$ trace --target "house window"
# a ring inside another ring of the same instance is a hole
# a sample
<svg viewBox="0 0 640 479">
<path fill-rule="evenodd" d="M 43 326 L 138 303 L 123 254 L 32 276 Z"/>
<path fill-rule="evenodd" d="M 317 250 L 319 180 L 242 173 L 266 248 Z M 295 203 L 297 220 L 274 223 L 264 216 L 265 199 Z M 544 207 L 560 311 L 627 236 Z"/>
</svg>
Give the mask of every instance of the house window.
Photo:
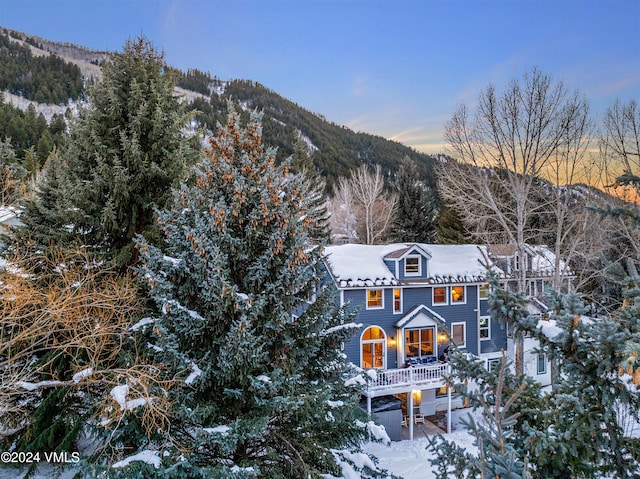
<svg viewBox="0 0 640 479">
<path fill-rule="evenodd" d="M 447 288 L 445 287 L 434 287 L 432 291 L 433 291 L 433 299 L 432 304 L 436 305 L 437 304 L 447 304 Z"/>
<path fill-rule="evenodd" d="M 539 375 L 546 374 L 546 358 L 545 354 L 538 353 L 537 358 L 537 374 Z"/>
<path fill-rule="evenodd" d="M 385 334 L 382 329 L 376 326 L 371 326 L 364 331 L 361 338 L 361 367 L 365 369 L 369 369 L 373 368 L 378 369 L 385 369 L 386 343 Z"/>
<path fill-rule="evenodd" d="M 451 287 L 451 303 L 454 304 L 459 304 L 464 303 L 466 302 L 465 293 L 465 287 L 463 286 L 455 286 Z"/>
<path fill-rule="evenodd" d="M 393 292 L 393 312 L 396 313 L 401 313 L 402 311 L 402 290 L 400 289 L 394 289 Z"/>
<path fill-rule="evenodd" d="M 405 259 L 405 276 L 417 276 L 421 274 L 421 267 L 420 256 L 407 256 Z"/>
<path fill-rule="evenodd" d="M 434 343 L 434 328 L 430 327 L 431 328 L 413 329 L 405 329 L 405 356 L 408 358 L 428 356 L 435 356 Z"/>
<path fill-rule="evenodd" d="M 381 309 L 384 307 L 383 294 L 383 289 L 371 289 L 367 291 L 367 309 Z"/>
<path fill-rule="evenodd" d="M 491 339 L 490 338 L 490 317 L 488 316 L 481 316 L 479 319 L 479 336 L 481 340 Z"/>
<path fill-rule="evenodd" d="M 487 370 L 491 372 L 494 371 L 498 371 L 500 368 L 502 359 L 500 358 L 495 358 L 491 359 L 487 359 Z"/>
<path fill-rule="evenodd" d="M 489 293 L 490 289 L 488 283 L 484 283 L 486 284 L 481 284 L 479 287 L 479 299 L 482 300 L 487 300 L 489 297 Z"/>
<path fill-rule="evenodd" d="M 463 321 L 458 323 L 452 323 L 451 328 L 451 336 L 454 343 L 459 347 L 466 347 L 466 325 Z"/>
</svg>

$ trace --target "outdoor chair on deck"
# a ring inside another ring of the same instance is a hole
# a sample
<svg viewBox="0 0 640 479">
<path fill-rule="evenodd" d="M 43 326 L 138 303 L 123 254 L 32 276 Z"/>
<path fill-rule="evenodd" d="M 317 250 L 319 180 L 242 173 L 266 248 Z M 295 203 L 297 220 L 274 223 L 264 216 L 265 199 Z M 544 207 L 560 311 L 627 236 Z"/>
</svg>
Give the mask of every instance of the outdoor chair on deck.
<svg viewBox="0 0 640 479">
<path fill-rule="evenodd" d="M 423 357 L 409 358 L 407 362 L 407 366 L 416 366 L 433 364 L 437 363 L 437 358 L 434 356 L 421 356 Z"/>
</svg>

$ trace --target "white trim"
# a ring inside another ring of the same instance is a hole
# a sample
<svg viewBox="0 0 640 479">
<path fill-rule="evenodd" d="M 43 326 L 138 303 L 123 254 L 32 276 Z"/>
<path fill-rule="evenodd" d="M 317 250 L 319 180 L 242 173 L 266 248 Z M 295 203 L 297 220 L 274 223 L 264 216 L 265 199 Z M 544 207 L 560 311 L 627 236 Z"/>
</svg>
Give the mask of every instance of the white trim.
<svg viewBox="0 0 640 479">
<path fill-rule="evenodd" d="M 422 275 L 422 260 L 423 256 L 419 254 L 409 254 L 404 257 L 404 277 L 417 277 Z M 407 272 L 407 260 L 411 258 L 411 259 L 415 259 L 414 258 L 418 260 L 418 272 Z"/>
<path fill-rule="evenodd" d="M 475 282 L 461 283 L 458 282 L 454 283 L 422 282 L 401 282 L 404 281 L 399 279 L 397 283 L 380 285 L 379 288 L 387 288 L 401 286 L 405 289 L 422 289 L 430 287 L 446 287 L 452 284 L 452 285 L 477 286 L 484 282 L 473 281 Z M 336 289 L 347 291 L 357 291 L 369 286 L 356 285 L 354 286 L 340 286 L 336 284 Z"/>
<path fill-rule="evenodd" d="M 407 331 L 419 331 L 428 329 L 432 330 L 432 342 L 433 356 L 438 357 L 438 341 L 437 337 L 438 331 L 438 325 L 434 323 L 432 326 L 431 324 L 425 325 L 421 325 L 413 327 L 403 327 L 401 330 L 401 335 L 403 340 L 402 349 L 402 364 L 409 359 L 406 354 L 406 349 L 407 345 L 406 336 Z M 419 345 L 423 344 L 422 343 L 420 334 L 418 334 L 419 340 Z"/>
<path fill-rule="evenodd" d="M 457 348 L 466 348 L 467 339 L 466 322 L 462 321 L 463 322 L 452 322 L 451 325 L 450 336 L 451 334 L 451 340 L 454 341 L 454 327 L 460 325 L 464 326 L 463 327 L 463 331 L 464 341 L 462 344 L 456 343 Z"/>
<path fill-rule="evenodd" d="M 434 306 L 438 306 L 447 305 L 449 304 L 449 288 L 446 286 L 433 285 L 431 289 L 432 293 L 432 303 L 430 303 Z M 438 288 L 443 288 L 445 291 L 445 301 L 436 303 L 435 300 L 435 289 Z"/>
<path fill-rule="evenodd" d="M 543 375 L 547 374 L 547 363 L 548 361 L 545 353 L 538 353 L 536 356 L 536 369 L 537 375 Z M 541 372 L 540 367 L 540 359 L 542 359 L 543 360 L 544 368 Z"/>
<path fill-rule="evenodd" d="M 398 328 L 411 327 L 411 324 L 420 316 L 425 316 L 429 319 L 428 325 L 434 324 L 438 327 L 446 324 L 446 320 L 440 315 L 423 304 L 422 304 L 417 307 L 411 308 L 409 312 L 394 324 Z"/>
<path fill-rule="evenodd" d="M 384 299 L 385 293 L 385 289 L 383 288 L 366 288 L 365 291 L 365 304 L 366 310 L 379 310 L 384 309 L 384 305 L 385 301 Z M 369 291 L 380 291 L 381 293 L 381 306 L 369 306 Z"/>
<path fill-rule="evenodd" d="M 490 288 L 489 283 L 483 283 L 478 285 L 478 299 L 484 301 L 489 299 Z M 484 297 L 481 296 L 482 287 L 486 285 L 487 287 L 487 295 Z"/>
<path fill-rule="evenodd" d="M 363 367 L 363 361 L 362 352 L 364 344 L 382 344 L 382 368 L 374 368 L 377 369 L 387 369 L 387 334 L 383 328 L 377 325 L 368 325 L 362 332 L 359 339 L 359 353 L 360 359 L 359 361 L 360 367 Z M 371 340 L 367 340 L 363 342 L 363 336 L 367 330 L 374 327 L 380 329 L 384 337 L 380 339 Z"/>
<path fill-rule="evenodd" d="M 504 359 L 501 357 L 497 357 L 493 358 L 487 358 L 485 368 L 486 366 L 487 371 L 492 371 L 490 364 L 495 363 L 496 363 L 496 369 L 500 367 L 500 362 Z"/>
<path fill-rule="evenodd" d="M 478 317 L 478 336 L 480 340 L 481 341 L 490 340 L 491 338 L 491 317 L 488 315 L 482 315 Z M 480 333 L 482 328 L 481 329 L 480 321 L 484 318 L 488 319 L 487 320 L 487 326 L 488 327 L 484 328 L 488 330 L 488 336 L 483 338 Z"/>
<path fill-rule="evenodd" d="M 399 287 L 397 288 L 393 288 L 392 290 L 393 310 L 393 314 L 402 314 L 404 309 L 403 304 L 403 288 Z M 400 305 L 399 310 L 396 310 L 395 305 L 395 293 L 396 289 L 400 291 Z"/>
</svg>

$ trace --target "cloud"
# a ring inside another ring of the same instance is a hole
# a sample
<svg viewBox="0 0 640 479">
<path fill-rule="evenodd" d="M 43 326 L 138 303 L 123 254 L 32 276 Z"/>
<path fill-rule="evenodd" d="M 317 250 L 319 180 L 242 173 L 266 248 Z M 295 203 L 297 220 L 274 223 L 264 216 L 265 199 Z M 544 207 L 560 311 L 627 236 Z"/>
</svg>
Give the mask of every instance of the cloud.
<svg viewBox="0 0 640 479">
<path fill-rule="evenodd" d="M 440 129 L 431 129 L 427 130 L 422 126 L 411 128 L 386 137 L 389 139 L 401 143 L 423 153 L 432 154 L 442 153 L 445 151 L 447 144 Z"/>
<path fill-rule="evenodd" d="M 590 89 L 589 93 L 593 95 L 614 95 L 626 90 L 629 88 L 640 84 L 640 72 L 633 71 L 621 77 L 611 79 L 605 83 L 601 84 L 594 88 Z"/>
<path fill-rule="evenodd" d="M 354 80 L 352 88 L 352 93 L 354 96 L 361 97 L 366 95 L 369 91 L 368 79 L 366 75 L 358 75 Z"/>
</svg>

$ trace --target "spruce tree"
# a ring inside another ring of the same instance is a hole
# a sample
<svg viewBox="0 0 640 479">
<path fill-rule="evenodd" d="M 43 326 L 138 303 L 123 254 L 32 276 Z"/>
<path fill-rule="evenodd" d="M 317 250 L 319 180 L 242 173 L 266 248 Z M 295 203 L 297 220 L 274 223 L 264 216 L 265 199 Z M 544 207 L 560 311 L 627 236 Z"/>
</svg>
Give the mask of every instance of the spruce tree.
<svg viewBox="0 0 640 479">
<path fill-rule="evenodd" d="M 90 246 L 92 250 L 106 255 L 119 265 L 126 265 L 135 262 L 132 237 L 139 233 L 151 234 L 155 227 L 155 209 L 165 207 L 170 197 L 170 188 L 177 185 L 192 157 L 192 140 L 186 139 L 182 131 L 188 122 L 182 105 L 172 91 L 176 80 L 164 71 L 164 57 L 144 37 L 133 41 L 126 41 L 122 52 L 116 53 L 103 67 L 103 79 L 91 87 L 88 94 L 88 106 L 80 110 L 79 117 L 71 122 L 69 139 L 60 154 L 63 160 L 64 191 L 56 194 L 65 200 L 47 225 L 39 225 L 53 230 L 42 238 L 71 237 L 76 243 Z M 29 219 L 31 208 L 27 208 L 25 222 L 32 223 L 38 219 Z M 17 234 L 26 238 L 31 232 L 25 229 Z M 38 245 L 42 249 L 48 247 L 47 243 Z"/>
<path fill-rule="evenodd" d="M 21 220 L 24 225 L 16 229 L 9 247 L 16 256 L 51 255 L 53 259 L 60 250 L 83 249 L 97 261 L 107 260 L 121 271 L 136 261 L 133 239 L 135 234 L 145 233 L 151 242 L 159 238 L 155 209 L 166 205 L 171 196 L 171 186 L 177 186 L 193 156 L 192 139 L 185 138 L 183 131 L 187 118 L 178 99 L 173 95 L 174 78 L 164 73 L 164 59 L 146 39 L 126 42 L 122 53 L 116 53 L 103 68 L 103 80 L 90 88 L 87 108 L 81 110 L 78 118 L 71 121 L 70 136 L 58 156 L 52 156 L 34 199 L 26 202 Z M 91 408 L 78 411 L 71 397 L 43 390 L 41 402 L 37 404 L 33 417 L 45 419 L 33 423 L 30 438 L 65 436 L 72 443 Z M 68 381 L 75 372 L 64 357 L 54 357 L 50 368 L 59 380 Z M 34 361 L 46 363 L 50 358 L 49 351 L 43 349 L 34 354 Z M 23 448 L 41 448 L 42 443 L 25 438 Z M 56 262 L 43 260 L 38 263 L 43 268 L 58 268 Z M 56 332 L 60 343 L 66 340 L 65 334 Z M 46 418 L 60 418 L 54 424 Z M 91 355 L 88 350 L 77 354 Z"/>
<path fill-rule="evenodd" d="M 27 177 L 28 172 L 20 163 L 13 148 L 9 139 L 4 140 L 0 140 L 0 205 L 11 205 L 16 203 L 23 191 L 22 184 L 23 180 Z"/>
<path fill-rule="evenodd" d="M 64 216 L 71 208 L 67 201 L 66 194 L 68 190 L 65 185 L 66 177 L 64 173 L 64 163 L 55 149 L 41 170 L 37 194 L 32 198 L 24 202 L 21 218 L 22 225 L 15 230 L 8 233 L 4 238 L 8 245 L 18 253 L 23 252 L 35 252 L 39 250 L 44 251 L 55 245 L 63 245 L 72 243 L 73 236 L 69 230 L 62 227 L 52 227 L 60 222 Z M 14 241 L 13 234 L 18 235 L 18 240 Z"/>
<path fill-rule="evenodd" d="M 436 235 L 437 196 L 432 188 L 428 186 L 419 178 L 416 163 L 406 156 L 402 161 L 394 186 L 398 199 L 397 209 L 392 236 L 394 240 L 404 242 L 411 242 L 434 243 Z"/>
<path fill-rule="evenodd" d="M 443 204 L 440 209 L 437 217 L 436 236 L 435 241 L 439 244 L 468 244 L 471 240 L 471 236 L 466 229 L 459 216 L 453 208 Z"/>
<path fill-rule="evenodd" d="M 548 292 L 548 302 L 552 306 L 547 322 L 541 323 L 526 312 L 526 301 L 522 295 L 505 291 L 495 277 L 491 281 L 493 291 L 490 301 L 492 315 L 520 331 L 529 333 L 540 341 L 540 352 L 557 361 L 558 375 L 554 390 L 545 394 L 526 376 L 515 376 L 508 370 L 501 371 L 502 379 L 485 369 L 482 361 L 466 360 L 454 357 L 453 363 L 455 387 L 477 407 L 482 407 L 484 422 L 469 421 L 466 425 L 482 447 L 487 446 L 490 453 L 497 443 L 514 459 L 513 465 L 517 467 L 515 476 L 505 469 L 495 470 L 496 461 L 480 454 L 477 458 L 468 454 L 441 438 L 432 442 L 431 447 L 447 454 L 434 461 L 442 478 L 447 470 L 465 471 L 457 477 L 482 477 L 481 472 L 491 468 L 492 477 L 524 477 L 534 479 L 559 478 L 621 478 L 636 477 L 640 474 L 640 443 L 625 430 L 625 422 L 638 423 L 640 398 L 630 375 L 620 373 L 637 371 L 640 348 L 640 319 L 638 278 L 629 267 L 625 276 L 627 285 L 627 303 L 609 317 L 591 318 L 585 315 L 587 311 L 579 295 Z M 498 419 L 505 411 L 498 399 L 501 395 L 511 414 L 501 419 L 502 428 L 497 428 Z"/>
<path fill-rule="evenodd" d="M 350 334 L 349 318 L 337 304 L 333 292 L 320 286 L 321 248 L 309 246 L 310 204 L 301 175 L 290 175 L 287 161 L 278 167 L 273 150 L 262 146 L 260 115 L 254 113 L 246 127 L 241 127 L 239 114 L 230 110 L 226 124 L 218 130 L 202 162 L 195 168 L 195 177 L 176 192 L 172 208 L 158 215 L 167 247 L 159 248 L 142 238 L 137 239 L 141 254 L 140 274 L 149 282 L 150 294 L 161 313 L 148 333 L 157 359 L 166 369 L 166 377 L 182 379 L 167 392 L 174 407 L 169 414 L 171 425 L 163 436 L 151 431 L 153 449 L 170 451 L 158 466 L 163 477 L 241 477 L 306 478 L 340 474 L 352 452 L 367 434 L 366 416 L 357 406 L 359 398 L 356 376 L 339 347 Z M 136 462 L 114 474 L 126 477 L 158 474 L 152 465 Z M 140 448 L 149 448 L 147 438 L 140 438 Z M 371 477 L 365 466 L 361 477 Z"/>
</svg>

